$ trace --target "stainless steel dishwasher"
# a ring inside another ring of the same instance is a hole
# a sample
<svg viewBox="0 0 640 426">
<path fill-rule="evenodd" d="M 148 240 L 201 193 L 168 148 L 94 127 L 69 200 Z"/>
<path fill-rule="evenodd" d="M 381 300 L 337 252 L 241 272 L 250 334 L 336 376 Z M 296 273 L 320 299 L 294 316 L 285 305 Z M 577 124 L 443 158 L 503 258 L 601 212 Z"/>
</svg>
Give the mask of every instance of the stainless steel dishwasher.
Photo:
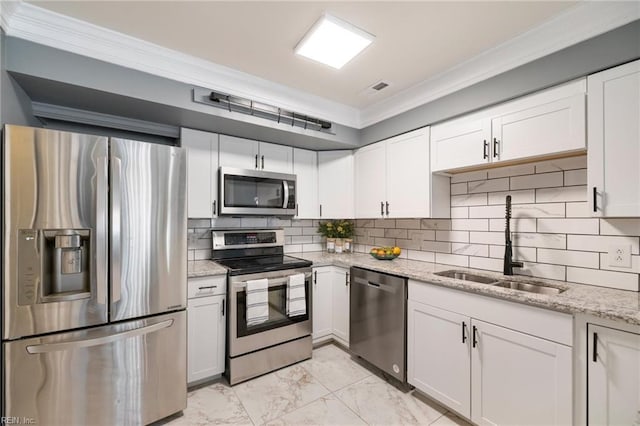
<svg viewBox="0 0 640 426">
<path fill-rule="evenodd" d="M 407 299 L 407 279 L 360 268 L 352 267 L 350 271 L 351 280 L 350 293 L 350 351 L 402 382 L 406 385 L 406 321 Z"/>
</svg>

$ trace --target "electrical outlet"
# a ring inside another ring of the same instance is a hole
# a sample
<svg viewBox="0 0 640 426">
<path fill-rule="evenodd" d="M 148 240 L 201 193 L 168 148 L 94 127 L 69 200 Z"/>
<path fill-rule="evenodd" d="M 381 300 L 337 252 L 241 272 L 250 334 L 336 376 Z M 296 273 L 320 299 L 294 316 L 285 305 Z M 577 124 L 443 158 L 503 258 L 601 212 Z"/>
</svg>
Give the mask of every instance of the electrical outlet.
<svg viewBox="0 0 640 426">
<path fill-rule="evenodd" d="M 609 262 L 609 266 L 616 267 L 627 268 L 631 268 L 632 264 L 631 259 L 631 245 L 610 245 L 608 253 Z"/>
</svg>

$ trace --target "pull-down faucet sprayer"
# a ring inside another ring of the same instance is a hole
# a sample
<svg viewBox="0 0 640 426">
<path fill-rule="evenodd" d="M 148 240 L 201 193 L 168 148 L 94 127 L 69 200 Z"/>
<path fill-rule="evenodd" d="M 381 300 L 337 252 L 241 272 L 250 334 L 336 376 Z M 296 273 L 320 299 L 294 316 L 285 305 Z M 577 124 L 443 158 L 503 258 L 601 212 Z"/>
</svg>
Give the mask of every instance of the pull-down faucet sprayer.
<svg viewBox="0 0 640 426">
<path fill-rule="evenodd" d="M 511 196 L 507 194 L 506 199 L 506 210 L 505 219 L 506 223 L 505 230 L 505 251 L 504 258 L 503 275 L 513 275 L 513 268 L 516 267 L 523 268 L 523 262 L 517 262 L 512 260 L 512 246 L 510 226 L 511 212 Z"/>
</svg>

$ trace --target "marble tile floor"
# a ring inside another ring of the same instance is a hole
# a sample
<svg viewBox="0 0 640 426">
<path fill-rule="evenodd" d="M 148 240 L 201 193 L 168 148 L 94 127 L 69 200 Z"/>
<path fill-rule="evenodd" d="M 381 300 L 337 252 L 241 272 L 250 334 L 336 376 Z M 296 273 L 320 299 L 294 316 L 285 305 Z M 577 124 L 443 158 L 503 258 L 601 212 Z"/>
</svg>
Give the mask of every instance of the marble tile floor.
<svg viewBox="0 0 640 426">
<path fill-rule="evenodd" d="M 237 385 L 231 388 L 224 380 L 189 392 L 188 405 L 182 415 L 165 423 L 172 426 L 197 425 L 385 425 L 405 425 L 468 426 L 467 422 L 435 403 L 421 396 L 415 396 L 413 392 L 404 393 L 388 383 L 380 376 L 353 359 L 348 353 L 335 345 L 329 344 L 313 350 L 313 358 Z"/>
</svg>

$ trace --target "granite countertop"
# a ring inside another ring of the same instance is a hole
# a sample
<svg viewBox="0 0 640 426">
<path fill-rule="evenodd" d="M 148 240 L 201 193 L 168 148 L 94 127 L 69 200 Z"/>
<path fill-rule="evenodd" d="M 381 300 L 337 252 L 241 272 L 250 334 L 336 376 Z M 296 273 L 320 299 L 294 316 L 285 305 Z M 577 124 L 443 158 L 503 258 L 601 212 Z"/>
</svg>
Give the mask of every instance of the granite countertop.
<svg viewBox="0 0 640 426">
<path fill-rule="evenodd" d="M 208 276 L 222 275 L 226 275 L 228 269 L 211 260 L 200 260 L 196 261 L 189 261 L 187 267 L 188 265 L 187 274 L 188 278 Z"/>
<path fill-rule="evenodd" d="M 573 314 L 584 314 L 624 322 L 635 325 L 640 325 L 640 293 L 636 292 L 558 281 L 549 280 L 517 275 L 507 277 L 495 272 L 397 258 L 391 261 L 377 260 L 367 254 L 356 253 L 350 254 L 331 254 L 323 252 L 312 252 L 308 253 L 291 253 L 292 256 L 299 257 L 313 262 L 314 266 L 327 266 L 331 265 L 345 267 L 356 266 L 443 286 L 525 304 Z M 552 287 L 566 289 L 561 293 L 554 295 L 537 294 L 439 276 L 433 273 L 453 269 L 471 272 L 500 279 L 507 279 L 513 281 L 536 281 Z"/>
<path fill-rule="evenodd" d="M 347 268 L 354 266 L 405 277 L 419 281 L 506 300 L 572 314 L 584 314 L 628 323 L 634 325 L 640 325 L 640 293 L 581 284 L 535 278 L 518 275 L 506 277 L 499 273 L 488 271 L 398 258 L 391 261 L 377 260 L 367 254 L 358 253 L 346 254 L 331 254 L 324 252 L 310 252 L 308 253 L 290 253 L 290 255 L 313 262 L 313 266 L 338 266 Z M 433 273 L 453 269 L 471 272 L 500 279 L 507 279 L 513 281 L 534 281 L 543 283 L 548 286 L 566 289 L 561 293 L 554 295 L 537 294 L 439 276 Z M 210 260 L 188 262 L 188 277 L 194 277 L 226 274 L 227 269 Z"/>
</svg>

